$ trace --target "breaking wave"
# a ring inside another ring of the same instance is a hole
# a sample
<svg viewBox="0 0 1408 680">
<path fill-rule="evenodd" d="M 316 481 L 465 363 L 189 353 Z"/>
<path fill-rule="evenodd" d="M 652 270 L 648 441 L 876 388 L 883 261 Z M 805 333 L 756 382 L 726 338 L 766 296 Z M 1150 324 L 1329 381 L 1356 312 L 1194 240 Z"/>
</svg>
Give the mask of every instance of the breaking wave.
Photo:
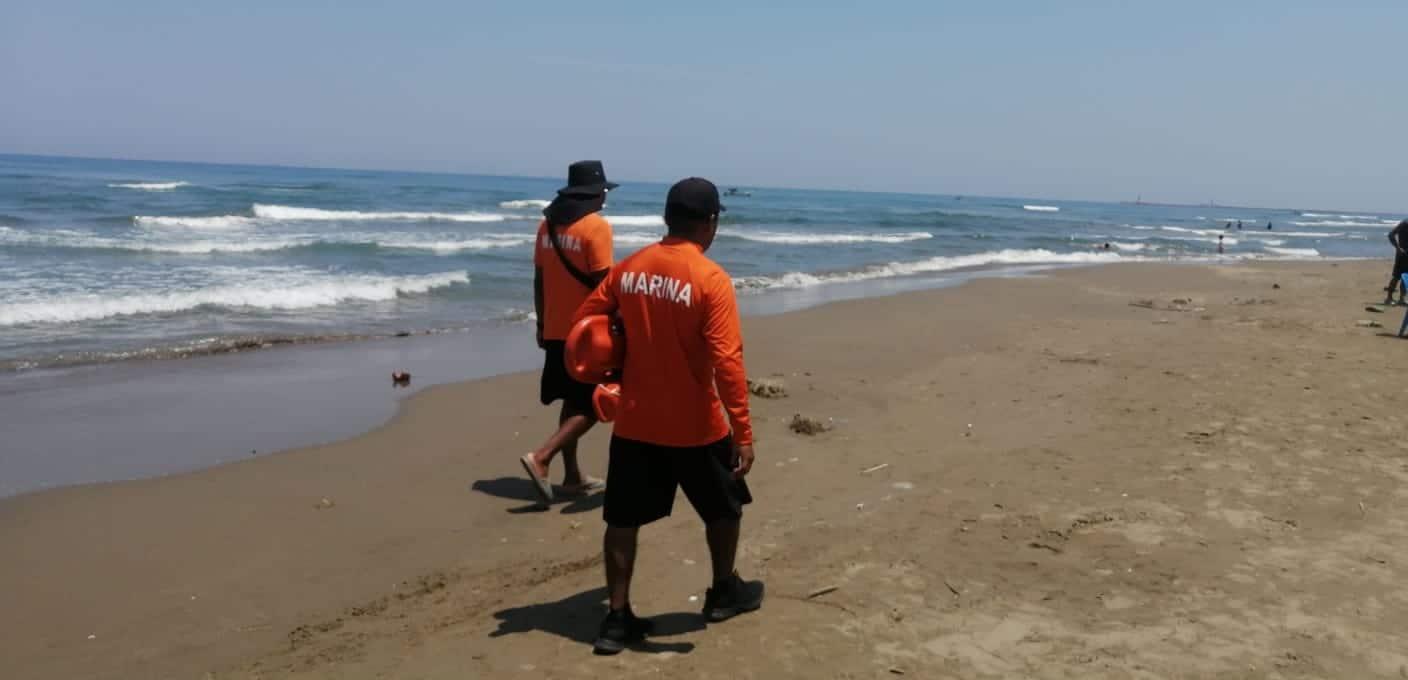
<svg viewBox="0 0 1408 680">
<path fill-rule="evenodd" d="M 854 271 L 817 274 L 794 272 L 773 276 L 741 277 L 734 282 L 739 289 L 764 289 L 801 288 L 832 283 L 853 282 L 1000 265 L 1061 264 L 1106 263 L 1122 261 L 1137 261 L 1137 258 L 1123 257 L 1115 253 L 1059 253 L 1043 249 L 1023 250 L 1007 250 L 952 256 L 940 256 L 912 262 L 895 262 Z"/>
<path fill-rule="evenodd" d="M 350 301 L 387 301 L 405 295 L 421 294 L 434 289 L 469 282 L 469 272 L 459 271 L 416 276 L 328 275 L 302 273 L 266 276 L 250 282 L 216 285 L 190 290 L 143 293 L 92 294 L 70 295 L 18 303 L 0 304 L 0 326 L 74 323 L 123 316 L 178 313 L 204 308 L 272 310 L 287 310 L 331 306 Z"/>
<path fill-rule="evenodd" d="M 721 230 L 720 235 L 748 241 L 777 244 L 798 245 L 847 244 L 878 243 L 895 244 L 933 238 L 933 234 L 925 232 L 883 233 L 805 233 L 729 230 Z"/>
<path fill-rule="evenodd" d="M 180 187 L 189 186 L 189 183 L 184 181 L 175 181 L 177 182 L 143 183 L 114 183 L 106 185 L 110 188 L 120 188 L 147 191 L 170 191 Z"/>
</svg>

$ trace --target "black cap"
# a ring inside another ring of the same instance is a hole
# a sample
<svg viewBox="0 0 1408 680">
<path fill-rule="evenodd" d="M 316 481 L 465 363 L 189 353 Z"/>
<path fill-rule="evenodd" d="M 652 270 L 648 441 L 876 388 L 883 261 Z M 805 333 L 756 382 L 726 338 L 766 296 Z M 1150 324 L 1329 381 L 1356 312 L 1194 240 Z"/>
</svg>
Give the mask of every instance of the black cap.
<svg viewBox="0 0 1408 680">
<path fill-rule="evenodd" d="M 568 184 L 557 192 L 562 195 L 576 195 L 595 196 L 618 187 L 618 184 L 607 181 L 602 162 L 598 160 L 586 160 L 573 163 L 568 168 Z"/>
<path fill-rule="evenodd" d="M 713 216 L 727 210 L 720 202 L 720 197 L 717 187 L 707 179 L 692 177 L 676 182 L 669 190 L 666 200 L 666 213 L 677 211 L 699 217 Z"/>
</svg>

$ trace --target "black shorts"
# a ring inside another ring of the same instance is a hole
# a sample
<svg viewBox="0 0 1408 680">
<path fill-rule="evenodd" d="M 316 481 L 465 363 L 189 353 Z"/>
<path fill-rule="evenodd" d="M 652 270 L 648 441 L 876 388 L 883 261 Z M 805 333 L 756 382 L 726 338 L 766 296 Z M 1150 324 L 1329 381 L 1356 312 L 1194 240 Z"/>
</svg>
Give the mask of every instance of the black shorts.
<svg viewBox="0 0 1408 680">
<path fill-rule="evenodd" d="M 596 386 L 576 381 L 566 372 L 564 355 L 566 342 L 549 340 L 545 344 L 545 360 L 540 382 L 540 400 L 543 405 L 548 405 L 560 399 L 574 411 L 590 415 L 594 414 L 592 398 Z"/>
<path fill-rule="evenodd" d="M 741 519 L 743 505 L 751 503 L 752 498 L 746 483 L 732 478 L 734 451 L 731 436 L 706 446 L 681 448 L 656 445 L 613 436 L 610 448 L 603 518 L 610 527 L 635 528 L 671 515 L 677 487 L 681 488 L 701 519 L 707 524 L 722 520 Z"/>
</svg>

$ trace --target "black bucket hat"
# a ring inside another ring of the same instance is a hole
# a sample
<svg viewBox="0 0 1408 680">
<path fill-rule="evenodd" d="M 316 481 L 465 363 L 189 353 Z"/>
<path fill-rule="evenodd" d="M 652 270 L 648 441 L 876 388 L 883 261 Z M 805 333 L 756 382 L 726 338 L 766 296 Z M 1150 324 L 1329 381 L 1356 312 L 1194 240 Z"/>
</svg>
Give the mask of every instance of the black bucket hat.
<svg viewBox="0 0 1408 680">
<path fill-rule="evenodd" d="M 607 181 L 602 162 L 597 160 L 586 160 L 573 163 L 569 166 L 567 185 L 557 191 L 559 195 L 597 196 L 609 190 L 617 188 L 618 184 Z"/>
</svg>

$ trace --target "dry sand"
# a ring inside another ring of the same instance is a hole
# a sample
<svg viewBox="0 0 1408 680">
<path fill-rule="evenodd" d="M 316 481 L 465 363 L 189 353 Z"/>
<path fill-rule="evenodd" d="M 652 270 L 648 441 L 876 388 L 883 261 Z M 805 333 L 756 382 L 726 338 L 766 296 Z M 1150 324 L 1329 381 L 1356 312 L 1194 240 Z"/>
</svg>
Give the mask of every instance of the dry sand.
<svg viewBox="0 0 1408 680">
<path fill-rule="evenodd" d="M 770 597 L 762 612 L 705 629 L 697 612 L 709 570 L 701 530 L 682 498 L 675 516 L 644 531 L 634 596 L 637 611 L 658 617 L 662 634 L 641 650 L 603 659 L 588 653 L 600 612 L 599 497 L 535 512 L 515 458 L 545 433 L 553 414 L 534 405 L 535 377 L 522 375 L 436 388 L 413 398 L 392 423 L 357 439 L 165 479 L 60 490 L 0 501 L 0 653 L 6 678 L 628 678 L 1335 677 L 1408 677 L 1408 459 L 1404 407 L 1408 345 L 1387 335 L 1402 317 L 1363 311 L 1381 293 L 1383 263 L 1216 266 L 1109 266 L 840 304 L 745 322 L 750 371 L 785 382 L 786 398 L 753 400 L 760 441 L 740 567 L 768 581 Z M 835 426 L 816 436 L 795 435 L 788 426 L 798 412 Z M 604 430 L 584 446 L 588 469 L 604 470 Z"/>
</svg>

